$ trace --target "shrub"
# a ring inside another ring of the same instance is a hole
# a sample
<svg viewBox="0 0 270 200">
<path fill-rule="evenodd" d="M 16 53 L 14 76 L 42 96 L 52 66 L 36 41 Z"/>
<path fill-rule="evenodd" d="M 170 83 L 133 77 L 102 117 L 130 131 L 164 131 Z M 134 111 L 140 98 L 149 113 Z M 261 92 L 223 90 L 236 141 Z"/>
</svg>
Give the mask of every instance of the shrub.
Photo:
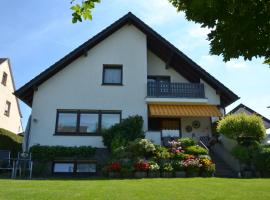
<svg viewBox="0 0 270 200">
<path fill-rule="evenodd" d="M 0 128 L 0 149 L 3 150 L 7 150 L 11 151 L 12 157 L 16 157 L 18 152 L 21 152 L 22 150 L 22 145 L 23 137 L 19 136 L 14 133 L 4 129 Z"/>
<path fill-rule="evenodd" d="M 185 150 L 187 154 L 198 155 L 196 156 L 201 155 L 207 155 L 208 153 L 208 151 L 204 148 L 197 145 L 195 146 L 190 146 L 185 149 Z"/>
<path fill-rule="evenodd" d="M 135 157 L 145 157 L 152 156 L 156 150 L 156 148 L 154 144 L 149 140 L 145 139 L 136 139 L 136 140 L 129 143 L 127 147 L 128 151 L 130 151 L 133 155 Z"/>
<path fill-rule="evenodd" d="M 110 163 L 107 167 L 107 171 L 110 172 L 120 172 L 121 168 L 121 164 L 118 162 L 114 162 Z"/>
<path fill-rule="evenodd" d="M 148 161 L 144 160 L 140 160 L 134 164 L 134 167 L 135 171 L 148 171 L 150 165 L 149 165 Z"/>
<path fill-rule="evenodd" d="M 247 147 L 239 145 L 238 145 L 234 147 L 231 152 L 233 156 L 239 160 L 244 163 L 246 163 L 250 162 L 251 159 L 249 151 Z"/>
<path fill-rule="evenodd" d="M 104 145 L 111 151 L 121 146 L 125 146 L 129 141 L 132 141 L 138 138 L 144 138 L 143 129 L 142 131 L 143 123 L 143 118 L 140 116 L 131 116 L 121 121 L 121 123 L 115 125 L 108 129 L 102 131 L 103 141 Z"/>
<path fill-rule="evenodd" d="M 156 146 L 156 149 L 154 153 L 154 157 L 158 160 L 164 160 L 169 159 L 171 158 L 171 154 L 166 147 L 160 146 Z"/>
<path fill-rule="evenodd" d="M 270 147 L 268 146 L 261 146 L 255 153 L 254 159 L 254 163 L 255 165 L 257 170 L 261 172 L 262 175 L 266 175 L 265 174 L 269 176 L 270 172 Z"/>
<path fill-rule="evenodd" d="M 165 162 L 167 163 L 164 163 L 162 167 L 162 171 L 167 172 L 172 172 L 174 170 L 172 164 L 169 162 Z"/>
<path fill-rule="evenodd" d="M 159 171 L 160 170 L 160 166 L 155 162 L 154 161 L 150 161 L 149 164 L 149 171 L 155 172 L 153 171 Z"/>
<path fill-rule="evenodd" d="M 190 146 L 194 146 L 196 143 L 193 139 L 186 137 L 178 139 L 178 142 L 180 142 L 182 147 L 185 148 Z"/>
<path fill-rule="evenodd" d="M 173 161 L 172 165 L 175 171 L 180 171 L 184 170 L 184 165 L 183 161 L 182 161 L 177 160 Z"/>
<path fill-rule="evenodd" d="M 183 161 L 183 165 L 186 171 L 189 172 L 198 172 L 199 170 L 202 165 L 200 164 L 200 160 L 197 158 L 191 158 Z"/>
<path fill-rule="evenodd" d="M 95 148 L 94 148 L 90 146 L 70 147 L 58 146 L 47 146 L 35 145 L 30 148 L 30 152 L 32 153 L 33 160 L 42 161 L 52 161 L 57 158 L 60 157 L 69 157 L 84 158 L 88 158 L 94 155 L 95 153 Z"/>
<path fill-rule="evenodd" d="M 259 116 L 255 115 L 248 115 L 244 113 L 238 113 L 240 114 L 235 114 L 226 116 L 225 118 L 220 121 L 219 121 L 217 129 L 218 131 L 226 136 L 231 139 L 237 140 L 240 143 L 248 143 L 254 141 L 260 142 L 264 139 L 266 135 L 266 131 L 262 120 Z"/>
<path fill-rule="evenodd" d="M 175 153 L 174 156 L 174 158 L 179 160 L 183 160 L 187 158 L 187 155 L 183 153 L 179 152 L 180 153 Z"/>
</svg>

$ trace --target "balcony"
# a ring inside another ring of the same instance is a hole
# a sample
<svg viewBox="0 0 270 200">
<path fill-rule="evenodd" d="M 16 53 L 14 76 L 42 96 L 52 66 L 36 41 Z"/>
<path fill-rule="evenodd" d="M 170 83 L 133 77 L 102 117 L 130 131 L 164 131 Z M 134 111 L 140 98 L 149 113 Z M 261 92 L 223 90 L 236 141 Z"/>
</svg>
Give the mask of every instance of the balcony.
<svg viewBox="0 0 270 200">
<path fill-rule="evenodd" d="M 205 95 L 204 84 L 200 83 L 191 83 L 163 82 L 148 82 L 147 85 L 147 97 L 150 98 L 180 98 L 201 99 L 205 99 Z"/>
</svg>

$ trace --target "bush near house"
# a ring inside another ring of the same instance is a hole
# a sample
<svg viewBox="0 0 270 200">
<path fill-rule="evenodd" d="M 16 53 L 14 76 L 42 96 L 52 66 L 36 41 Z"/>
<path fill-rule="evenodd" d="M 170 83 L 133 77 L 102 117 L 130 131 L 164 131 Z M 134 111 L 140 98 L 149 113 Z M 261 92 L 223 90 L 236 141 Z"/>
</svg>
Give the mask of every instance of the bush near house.
<svg viewBox="0 0 270 200">
<path fill-rule="evenodd" d="M 30 152 L 32 153 L 32 157 L 34 161 L 53 161 L 54 159 L 66 157 L 86 158 L 88 158 L 94 155 L 95 153 L 95 148 L 94 148 L 90 146 L 70 147 L 58 146 L 47 146 L 35 145 L 30 148 Z"/>
<path fill-rule="evenodd" d="M 133 141 L 138 138 L 144 138 L 143 127 L 143 119 L 141 116 L 135 115 L 137 116 L 131 116 L 127 118 L 122 120 L 121 123 L 115 125 L 108 129 L 102 131 L 103 141 L 104 145 L 112 152 L 118 148 L 122 146 L 126 146 L 129 141 Z"/>
<path fill-rule="evenodd" d="M 104 169 L 106 174 L 110 173 L 111 163 L 118 163 L 121 168 L 125 168 L 124 172 L 129 171 L 129 176 L 133 172 L 136 177 L 138 171 L 148 172 L 149 177 L 153 177 L 153 173 L 155 172 L 155 177 L 159 177 L 161 173 L 163 177 L 170 177 L 174 172 L 178 172 L 180 171 L 185 172 L 189 176 L 200 176 L 198 175 L 207 176 L 211 176 L 215 171 L 215 166 L 208 155 L 208 151 L 201 147 L 194 145 L 196 142 L 189 138 L 183 138 L 179 141 L 184 141 L 183 144 L 178 141 L 171 141 L 169 147 L 164 147 L 159 145 L 155 145 L 150 141 L 146 139 L 137 139 L 134 141 L 130 142 L 125 146 L 123 146 L 115 150 L 110 162 Z M 118 176 L 126 177 L 120 169 Z"/>
<path fill-rule="evenodd" d="M 264 139 L 266 135 L 266 131 L 262 120 L 259 116 L 255 115 L 248 115 L 244 113 L 236 114 L 227 116 L 218 123 L 217 130 L 229 138 L 237 141 L 238 145 L 232 149 L 232 155 L 240 161 L 243 165 L 242 172 L 249 171 L 254 171 L 254 165 L 257 170 L 261 172 L 261 174 L 265 173 L 269 173 L 269 163 L 270 161 L 269 156 L 270 152 L 268 148 L 262 145 L 261 143 Z"/>
<path fill-rule="evenodd" d="M 21 152 L 22 150 L 22 145 L 23 137 L 19 136 L 14 133 L 4 129 L 0 128 L 0 150 L 7 150 L 11 151 L 12 155 L 12 157 L 16 157 L 18 152 Z"/>
</svg>

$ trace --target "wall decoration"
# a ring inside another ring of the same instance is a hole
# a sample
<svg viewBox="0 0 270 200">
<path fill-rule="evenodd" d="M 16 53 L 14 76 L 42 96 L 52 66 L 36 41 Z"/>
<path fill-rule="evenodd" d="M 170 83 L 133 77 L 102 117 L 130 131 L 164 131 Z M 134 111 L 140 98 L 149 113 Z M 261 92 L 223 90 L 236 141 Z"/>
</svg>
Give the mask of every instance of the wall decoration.
<svg viewBox="0 0 270 200">
<path fill-rule="evenodd" d="M 188 125 L 185 127 L 186 132 L 189 133 L 192 131 L 192 126 Z"/>
<path fill-rule="evenodd" d="M 192 127 L 196 129 L 200 128 L 201 124 L 200 125 L 200 121 L 196 120 L 192 122 Z"/>
</svg>

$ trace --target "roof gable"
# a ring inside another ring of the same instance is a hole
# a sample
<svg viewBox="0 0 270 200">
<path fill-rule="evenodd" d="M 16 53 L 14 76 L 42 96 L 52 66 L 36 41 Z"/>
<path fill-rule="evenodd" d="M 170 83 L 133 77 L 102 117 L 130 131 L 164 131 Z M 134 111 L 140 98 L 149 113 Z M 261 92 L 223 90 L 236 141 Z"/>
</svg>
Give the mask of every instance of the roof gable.
<svg viewBox="0 0 270 200">
<path fill-rule="evenodd" d="M 240 109 L 244 109 L 250 113 L 253 114 L 260 116 L 265 122 L 270 124 L 270 119 L 267 118 L 258 113 L 252 109 L 243 104 L 239 104 L 239 105 L 229 112 L 228 114 L 232 114 L 237 113 L 238 110 Z"/>
<path fill-rule="evenodd" d="M 15 92 L 15 95 L 23 101 L 30 106 L 32 105 L 34 90 L 40 85 L 82 55 L 86 54 L 90 49 L 125 25 L 128 24 L 132 24 L 144 33 L 147 37 L 147 46 L 149 50 L 150 50 L 166 62 L 167 65 L 172 67 L 179 73 L 191 82 L 200 82 L 201 78 L 211 86 L 220 94 L 222 106 L 226 106 L 240 98 L 194 62 L 190 59 L 174 46 L 166 40 L 142 21 L 130 12 L 124 16 L 102 31 L 87 41 L 67 55 L 61 59 L 27 83 Z"/>
</svg>

